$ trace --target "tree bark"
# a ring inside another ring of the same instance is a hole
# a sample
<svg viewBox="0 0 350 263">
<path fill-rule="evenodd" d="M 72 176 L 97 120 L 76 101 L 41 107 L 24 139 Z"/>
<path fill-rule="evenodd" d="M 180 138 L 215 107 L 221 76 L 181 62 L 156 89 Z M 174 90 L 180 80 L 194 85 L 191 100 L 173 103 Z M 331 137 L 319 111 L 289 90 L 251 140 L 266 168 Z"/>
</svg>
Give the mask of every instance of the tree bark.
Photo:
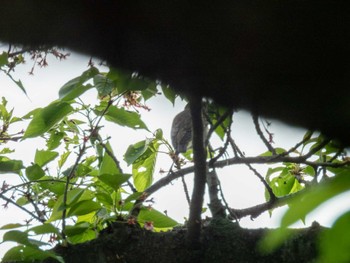
<svg viewBox="0 0 350 263">
<path fill-rule="evenodd" d="M 247 263 L 251 262 L 268 263 L 296 263 L 310 262 L 318 257 L 317 239 L 318 235 L 325 230 L 317 224 L 313 224 L 311 228 L 293 230 L 292 238 L 284 242 L 282 246 L 271 254 L 265 254 L 260 252 L 258 248 L 260 240 L 268 230 L 266 229 L 245 229 L 241 228 L 236 224 L 224 219 L 212 220 L 208 226 L 203 226 L 201 232 L 202 232 L 200 246 L 196 248 L 189 247 L 186 242 L 187 228 L 177 228 L 168 232 L 155 233 L 142 229 L 137 226 L 130 226 L 124 223 L 115 223 L 101 233 L 99 238 L 89 242 L 68 247 L 57 246 L 54 250 L 63 257 L 66 263 L 73 263 L 80 262 L 93 263 L 97 262 L 102 263 L 129 262 L 127 263 L 154 262 L 180 263 L 193 262 L 197 262 L 210 263 L 214 262 L 227 263 Z M 51 259 L 44 262 L 53 262 Z"/>
</svg>

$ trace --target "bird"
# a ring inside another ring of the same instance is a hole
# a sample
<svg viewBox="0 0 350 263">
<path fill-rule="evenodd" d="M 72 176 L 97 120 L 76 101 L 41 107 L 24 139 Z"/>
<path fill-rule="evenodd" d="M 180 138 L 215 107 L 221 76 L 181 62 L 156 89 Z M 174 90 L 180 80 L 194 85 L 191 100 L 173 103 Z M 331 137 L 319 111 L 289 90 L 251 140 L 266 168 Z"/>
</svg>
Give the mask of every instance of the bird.
<svg viewBox="0 0 350 263">
<path fill-rule="evenodd" d="M 187 104 L 182 112 L 178 113 L 174 118 L 172 123 L 171 132 L 171 141 L 173 146 L 175 150 L 175 155 L 178 155 L 180 153 L 185 153 L 190 146 L 191 146 L 192 136 L 192 125 L 191 114 L 189 104 Z"/>
<path fill-rule="evenodd" d="M 192 147 L 192 120 L 191 116 L 190 107 L 188 103 L 182 112 L 178 113 L 174 118 L 172 123 L 171 132 L 171 138 L 172 144 L 175 150 L 175 155 L 178 155 L 180 153 L 185 153 L 188 149 Z M 203 107 L 202 112 L 203 125 L 204 133 L 204 142 L 207 134 L 207 128 L 208 122 L 203 111 L 207 111 L 205 107 Z"/>
</svg>

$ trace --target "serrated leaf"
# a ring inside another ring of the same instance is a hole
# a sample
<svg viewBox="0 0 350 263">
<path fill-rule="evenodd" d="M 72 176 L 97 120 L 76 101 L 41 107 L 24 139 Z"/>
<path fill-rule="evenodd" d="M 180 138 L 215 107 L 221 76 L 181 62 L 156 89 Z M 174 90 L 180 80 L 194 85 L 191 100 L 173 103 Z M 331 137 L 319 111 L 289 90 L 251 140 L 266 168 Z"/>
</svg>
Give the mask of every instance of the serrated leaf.
<svg viewBox="0 0 350 263">
<path fill-rule="evenodd" d="M 161 88 L 164 95 L 173 105 L 174 107 L 176 96 L 177 98 L 177 95 L 174 90 L 170 87 L 169 86 L 161 85 Z"/>
<path fill-rule="evenodd" d="M 10 230 L 12 231 L 5 232 L 3 236 L 3 242 L 6 241 L 11 241 L 16 242 L 20 244 L 27 245 L 32 245 L 29 240 L 28 235 L 28 233 L 17 230 Z"/>
<path fill-rule="evenodd" d="M 132 167 L 134 184 L 138 192 L 142 192 L 151 185 L 153 181 L 153 177 L 158 151 L 159 144 L 155 141 L 153 141 L 149 146 L 146 152 L 139 157 L 133 164 Z"/>
<path fill-rule="evenodd" d="M 61 195 L 64 193 L 65 185 L 66 181 L 56 181 L 58 180 L 54 178 L 49 176 L 45 176 L 40 179 L 44 182 L 41 182 L 40 180 L 39 185 L 44 189 L 46 189 L 56 194 L 57 195 Z M 49 181 L 52 180 L 51 182 Z"/>
<path fill-rule="evenodd" d="M 151 98 L 157 95 L 158 93 L 158 91 L 157 86 L 155 82 L 151 82 L 149 83 L 148 84 L 148 85 L 146 89 L 141 90 L 142 98 L 143 96 L 144 101 L 146 101 Z"/>
<path fill-rule="evenodd" d="M 123 183 L 124 183 L 133 175 L 129 174 L 103 174 L 98 177 L 101 181 L 114 189 L 114 191 L 118 191 Z"/>
<path fill-rule="evenodd" d="M 118 166 L 111 156 L 106 152 L 108 151 L 104 151 L 104 154 L 101 163 L 99 171 L 99 174 L 119 174 L 120 172 L 120 170 Z M 111 154 L 113 154 L 113 151 L 111 146 L 109 142 L 106 143 L 106 148 L 108 149 Z"/>
<path fill-rule="evenodd" d="M 55 235 L 60 235 L 60 230 L 51 224 L 44 224 L 42 225 L 36 226 L 28 229 L 26 232 L 31 233 L 29 232 L 33 232 L 37 235 L 52 233 L 57 234 Z"/>
<path fill-rule="evenodd" d="M 350 189 L 350 170 L 344 170 L 334 177 L 329 179 L 328 180 L 308 189 L 308 191 L 304 192 L 303 195 L 293 199 L 290 203 L 290 207 L 282 218 L 281 223 L 282 227 L 287 227 L 294 223 L 299 219 L 304 217 L 323 203 L 331 198 L 344 192 Z"/>
<path fill-rule="evenodd" d="M 147 149 L 149 145 L 151 142 L 151 140 L 147 139 L 146 140 L 140 141 L 134 144 L 129 146 L 125 154 L 124 155 L 124 160 L 128 163 L 126 164 L 130 165 L 136 161 Z"/>
<path fill-rule="evenodd" d="M 101 74 L 96 74 L 93 79 L 94 85 L 98 92 L 99 97 L 104 97 L 112 94 L 116 87 L 115 83 L 109 78 L 105 75 Z"/>
<path fill-rule="evenodd" d="M 45 174 L 44 170 L 37 164 L 33 164 L 33 165 L 27 167 L 25 171 L 26 176 L 30 181 L 34 181 L 39 179 L 46 175 Z"/>
<path fill-rule="evenodd" d="M 53 131 L 52 133 L 51 131 L 50 137 L 47 141 L 46 143 L 48 150 L 53 150 L 59 146 L 61 145 L 61 141 L 64 137 L 65 134 L 63 132 Z"/>
<path fill-rule="evenodd" d="M 34 161 L 37 164 L 41 167 L 45 165 L 53 160 L 59 155 L 58 152 L 42 150 L 36 150 Z"/>
<path fill-rule="evenodd" d="M 69 103 L 65 102 L 56 101 L 44 108 L 36 110 L 32 120 L 29 124 L 24 134 L 23 139 L 35 137 L 43 135 L 46 132 L 66 116 L 74 110 Z"/>
<path fill-rule="evenodd" d="M 107 121 L 110 121 L 124 127 L 128 127 L 134 129 L 144 129 L 148 130 L 147 126 L 146 125 L 141 119 L 140 114 L 139 114 L 135 112 L 128 111 L 123 108 L 119 108 L 115 106 L 110 106 L 104 116 Z"/>
<path fill-rule="evenodd" d="M 94 201 L 90 200 L 84 200 L 82 201 L 77 203 L 71 206 L 71 207 L 68 213 L 68 216 L 76 216 L 85 215 L 90 213 L 96 211 L 101 208 L 101 205 Z"/>
<path fill-rule="evenodd" d="M 84 193 L 84 189 L 77 188 L 70 190 L 67 194 L 67 200 L 66 204 L 67 214 L 69 214 L 69 207 L 70 207 L 77 203 L 79 199 L 83 194 Z M 61 195 L 56 202 L 53 208 L 52 213 L 50 217 L 46 222 L 46 223 L 50 223 L 56 220 L 58 220 L 62 218 L 62 213 L 65 207 L 64 208 L 63 199 L 63 195 Z"/>
<path fill-rule="evenodd" d="M 83 85 L 84 83 L 92 78 L 97 74 L 99 73 L 98 69 L 94 67 L 92 67 L 87 70 L 83 72 L 81 76 L 75 78 L 69 81 L 60 88 L 59 93 L 59 97 L 61 101 L 69 101 L 74 99 L 78 97 L 88 90 L 92 88 L 93 87 L 91 84 Z"/>
<path fill-rule="evenodd" d="M 142 208 L 140 211 L 138 218 L 138 221 L 141 223 L 149 222 L 153 222 L 153 226 L 157 228 L 170 228 L 175 226 L 178 225 L 178 222 L 162 213 L 154 209 Z"/>
<path fill-rule="evenodd" d="M 95 231 L 91 229 L 87 229 L 87 230 L 79 234 L 73 235 L 69 237 L 69 239 L 70 243 L 75 244 L 84 243 L 88 241 L 92 240 L 96 238 L 96 231 Z"/>
<path fill-rule="evenodd" d="M 81 222 L 74 225 L 70 225 L 66 226 L 65 233 L 68 237 L 69 237 L 80 234 L 84 232 L 88 229 L 90 228 L 90 224 L 86 222 Z"/>
</svg>

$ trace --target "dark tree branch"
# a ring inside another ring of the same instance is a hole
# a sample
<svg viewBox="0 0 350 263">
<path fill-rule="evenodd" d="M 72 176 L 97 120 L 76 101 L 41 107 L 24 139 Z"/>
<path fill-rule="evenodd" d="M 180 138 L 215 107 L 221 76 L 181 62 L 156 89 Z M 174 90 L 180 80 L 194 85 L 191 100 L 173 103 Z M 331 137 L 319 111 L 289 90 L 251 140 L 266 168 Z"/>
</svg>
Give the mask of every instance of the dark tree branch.
<svg viewBox="0 0 350 263">
<path fill-rule="evenodd" d="M 209 163 L 210 167 L 213 164 L 220 158 L 224 155 L 229 145 L 229 136 L 231 133 L 231 129 L 232 119 L 231 117 L 230 123 L 227 128 L 226 135 L 226 140 L 223 147 L 220 150 L 219 154 L 217 156 L 213 157 L 211 156 Z M 208 138 L 209 140 L 209 137 Z"/>
<path fill-rule="evenodd" d="M 181 178 L 182 182 L 185 195 L 187 203 L 188 203 L 189 206 L 191 202 L 189 194 L 188 189 L 184 176 L 181 176 Z"/>
<path fill-rule="evenodd" d="M 206 150 L 204 146 L 204 134 L 202 112 L 202 102 L 201 97 L 190 97 L 190 108 L 192 120 L 193 150 L 195 167 L 194 165 L 194 185 L 193 189 L 189 215 L 188 226 L 187 239 L 190 244 L 195 246 L 200 243 L 201 220 L 201 216 L 205 191 L 206 177 L 207 168 L 206 163 Z"/>
<path fill-rule="evenodd" d="M 213 170 L 207 172 L 207 181 L 210 204 L 209 202 L 209 208 L 211 212 L 213 218 L 224 218 L 226 217 L 225 208 L 219 198 L 219 192 L 220 182 L 217 174 L 215 168 L 211 169 Z"/>
<path fill-rule="evenodd" d="M 307 156 L 311 156 L 308 152 L 306 155 L 295 157 L 284 156 L 280 155 L 274 156 L 268 156 L 246 157 L 239 157 L 237 156 L 229 159 L 218 161 L 214 163 L 210 163 L 210 160 L 208 163 L 209 168 L 221 168 L 225 167 L 229 165 L 244 164 L 248 163 L 251 164 L 258 164 L 281 163 L 285 162 L 302 164 L 309 165 L 317 169 L 317 167 L 331 167 L 336 168 L 345 166 L 350 165 L 350 161 L 345 161 L 341 163 L 323 162 L 317 162 L 307 161 Z M 194 172 L 194 166 L 183 168 L 175 172 L 171 171 L 168 175 L 162 178 L 156 182 L 143 192 L 145 192 L 149 196 L 153 194 L 162 188 L 170 183 L 174 180 L 186 175 Z M 138 200 L 135 205 L 135 207 L 140 206 L 144 200 Z M 245 213 L 245 217 L 250 214 Z M 268 203 L 272 202 L 270 200 Z"/>
<path fill-rule="evenodd" d="M 304 193 L 306 191 L 304 190 L 285 196 L 281 197 L 277 197 L 274 199 L 272 199 L 267 202 L 247 208 L 241 209 L 236 209 L 230 208 L 230 212 L 231 212 L 239 219 L 244 218 L 242 217 L 250 216 L 251 219 L 255 219 L 263 213 L 271 209 L 281 207 L 287 204 L 291 199 Z"/>
</svg>

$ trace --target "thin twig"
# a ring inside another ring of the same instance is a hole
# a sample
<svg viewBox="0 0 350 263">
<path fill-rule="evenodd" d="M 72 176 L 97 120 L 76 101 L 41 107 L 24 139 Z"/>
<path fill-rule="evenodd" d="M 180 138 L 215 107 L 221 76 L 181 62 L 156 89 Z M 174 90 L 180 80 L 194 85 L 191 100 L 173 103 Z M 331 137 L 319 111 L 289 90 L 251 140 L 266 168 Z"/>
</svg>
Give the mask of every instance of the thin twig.
<svg viewBox="0 0 350 263">
<path fill-rule="evenodd" d="M 252 172 L 258 177 L 265 187 L 269 194 L 271 200 L 272 199 L 276 199 L 276 198 L 275 194 L 274 194 L 272 189 L 261 174 L 254 168 L 252 166 L 250 163 L 245 163 Z M 244 156 L 242 152 L 240 151 L 238 147 L 235 143 L 231 136 L 229 136 L 230 144 L 231 142 L 232 147 L 236 148 L 236 149 L 238 153 L 242 157 Z"/>
<path fill-rule="evenodd" d="M 266 139 L 260 127 L 258 117 L 256 114 L 252 114 L 253 122 L 255 126 L 255 128 L 260 138 L 268 149 L 273 155 L 276 155 L 276 151 L 269 141 Z"/>
<path fill-rule="evenodd" d="M 12 204 L 23 211 L 27 213 L 32 217 L 38 221 L 42 223 L 43 223 L 45 222 L 46 221 L 37 216 L 33 213 L 24 207 L 19 205 L 15 202 L 9 198 L 8 198 L 1 193 L 0 194 L 0 198 L 5 200 L 7 202 Z"/>
</svg>

